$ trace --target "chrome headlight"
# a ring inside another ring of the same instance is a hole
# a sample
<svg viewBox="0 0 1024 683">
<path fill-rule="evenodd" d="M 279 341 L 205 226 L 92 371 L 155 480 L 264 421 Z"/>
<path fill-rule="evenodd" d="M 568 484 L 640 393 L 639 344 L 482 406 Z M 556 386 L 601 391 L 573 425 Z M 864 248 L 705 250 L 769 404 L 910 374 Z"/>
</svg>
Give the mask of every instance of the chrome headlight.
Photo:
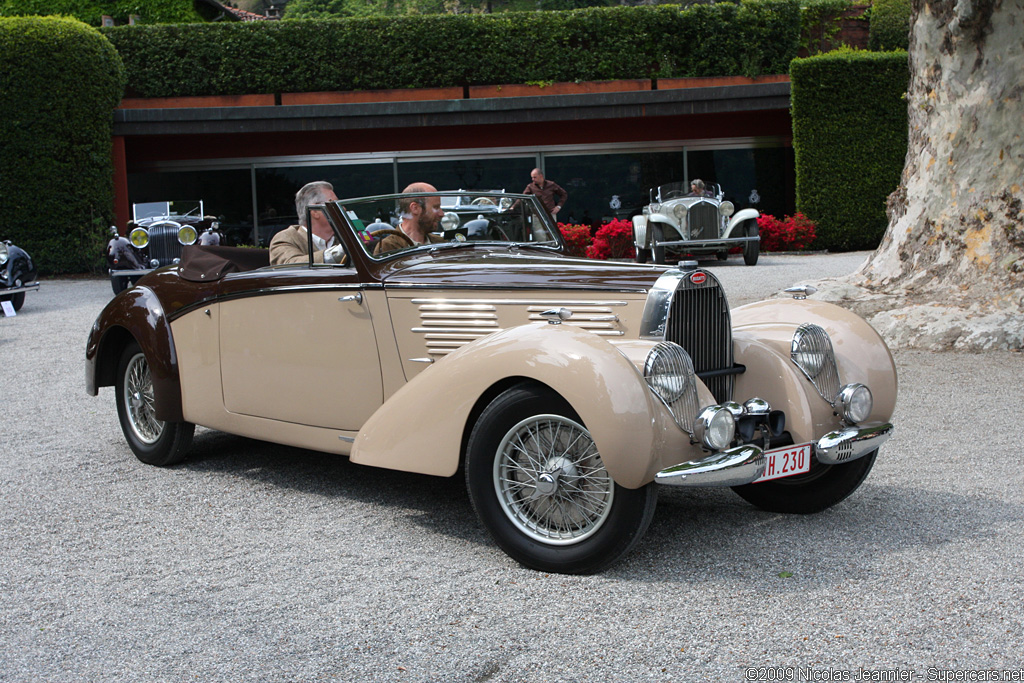
<svg viewBox="0 0 1024 683">
<path fill-rule="evenodd" d="M 129 234 L 129 239 L 135 248 L 145 248 L 149 243 L 149 234 L 147 230 L 140 227 L 135 227 Z"/>
<path fill-rule="evenodd" d="M 457 213 L 451 212 L 446 212 L 440 220 L 443 230 L 455 230 L 460 224 L 460 219 Z"/>
<path fill-rule="evenodd" d="M 682 204 L 678 204 L 673 207 L 672 211 L 675 217 L 681 222 L 685 219 L 688 210 L 686 206 Z"/>
<path fill-rule="evenodd" d="M 870 389 L 866 386 L 859 383 L 846 384 L 840 391 L 837 400 L 843 418 L 850 423 L 857 424 L 866 420 L 870 415 L 873 405 L 873 399 Z"/>
<path fill-rule="evenodd" d="M 193 226 L 189 225 L 183 225 L 178 229 L 177 238 L 179 243 L 185 246 L 195 243 L 198 237 L 197 232 Z"/>
<path fill-rule="evenodd" d="M 802 325 L 795 333 L 792 341 L 791 356 L 794 363 L 812 380 L 817 377 L 825 366 L 827 358 L 831 351 L 831 342 L 823 329 L 815 325 Z"/>
<path fill-rule="evenodd" d="M 735 434 L 735 419 L 731 411 L 719 405 L 714 405 L 703 408 L 694 425 L 694 436 L 706 447 L 715 451 L 724 449 L 733 441 Z"/>
<path fill-rule="evenodd" d="M 644 367 L 644 377 L 653 393 L 668 407 L 676 424 L 692 436 L 692 426 L 697 414 L 698 403 L 696 377 L 691 359 L 685 350 L 676 343 L 664 341 L 654 346 L 648 354 Z"/>
<path fill-rule="evenodd" d="M 499 202 L 499 209 L 502 211 L 506 211 L 512 207 L 513 203 L 512 199 L 508 197 L 502 197 Z"/>
<path fill-rule="evenodd" d="M 728 217 L 732 216 L 735 211 L 735 208 L 732 202 L 728 201 L 723 201 L 719 206 L 719 211 L 720 215 L 724 217 Z"/>
<path fill-rule="evenodd" d="M 660 396 L 666 403 L 670 403 L 680 398 L 691 384 L 692 364 L 686 352 L 679 345 L 669 342 L 662 342 L 651 349 L 645 362 L 644 375 L 647 382 L 654 392 Z"/>
<path fill-rule="evenodd" d="M 9 254 L 8 249 L 6 243 L 0 242 L 0 265 L 6 264 L 9 258 Z"/>
</svg>

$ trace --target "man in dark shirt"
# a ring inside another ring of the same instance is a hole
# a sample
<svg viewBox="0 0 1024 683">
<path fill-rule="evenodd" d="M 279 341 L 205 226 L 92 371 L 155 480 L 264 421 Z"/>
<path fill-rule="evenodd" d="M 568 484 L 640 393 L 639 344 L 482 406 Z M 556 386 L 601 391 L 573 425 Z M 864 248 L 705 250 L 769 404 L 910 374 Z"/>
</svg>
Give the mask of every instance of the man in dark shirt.
<svg viewBox="0 0 1024 683">
<path fill-rule="evenodd" d="M 537 196 L 548 213 L 557 221 L 557 215 L 567 199 L 567 192 L 555 182 L 546 179 L 540 169 L 536 168 L 531 171 L 532 182 L 524 189 L 523 194 L 531 194 Z"/>
</svg>

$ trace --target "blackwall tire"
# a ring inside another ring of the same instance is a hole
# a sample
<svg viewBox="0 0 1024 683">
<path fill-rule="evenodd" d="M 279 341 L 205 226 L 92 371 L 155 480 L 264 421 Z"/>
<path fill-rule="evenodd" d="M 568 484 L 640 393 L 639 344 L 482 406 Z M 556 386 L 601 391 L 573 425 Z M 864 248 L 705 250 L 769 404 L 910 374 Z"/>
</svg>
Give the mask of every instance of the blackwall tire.
<svg viewBox="0 0 1024 683">
<path fill-rule="evenodd" d="M 658 495 L 653 483 L 632 491 L 612 482 L 585 427 L 570 406 L 554 392 L 539 386 L 525 384 L 514 387 L 497 397 L 482 413 L 470 436 L 465 473 L 470 499 L 477 514 L 497 544 L 522 565 L 543 571 L 572 574 L 592 573 L 609 566 L 627 554 L 643 536 L 653 515 Z"/>
<path fill-rule="evenodd" d="M 157 466 L 167 466 L 182 461 L 186 456 L 194 435 L 194 425 L 187 422 L 166 422 L 156 419 L 153 408 L 153 387 L 148 362 L 137 343 L 133 342 L 123 351 L 119 364 L 115 389 L 119 421 L 127 442 L 137 458 L 144 463 Z"/>
<path fill-rule="evenodd" d="M 655 264 L 662 265 L 666 263 L 666 249 L 662 246 L 652 246 L 652 259 Z M 650 226 L 652 245 L 664 241 L 664 232 L 660 225 L 655 224 Z"/>
<path fill-rule="evenodd" d="M 837 504 L 855 491 L 865 479 L 872 468 L 878 452 L 876 450 L 851 462 L 838 465 L 826 465 L 814 460 L 810 471 L 804 474 L 766 482 L 733 487 L 734 491 L 745 500 L 759 508 L 770 512 L 804 514 L 819 512 Z"/>
<path fill-rule="evenodd" d="M 750 266 L 756 265 L 759 259 L 760 245 L 759 241 L 744 242 L 743 251 L 743 256 L 745 265 Z M 746 232 L 747 236 L 756 236 L 758 233 L 757 223 L 749 220 Z"/>
</svg>

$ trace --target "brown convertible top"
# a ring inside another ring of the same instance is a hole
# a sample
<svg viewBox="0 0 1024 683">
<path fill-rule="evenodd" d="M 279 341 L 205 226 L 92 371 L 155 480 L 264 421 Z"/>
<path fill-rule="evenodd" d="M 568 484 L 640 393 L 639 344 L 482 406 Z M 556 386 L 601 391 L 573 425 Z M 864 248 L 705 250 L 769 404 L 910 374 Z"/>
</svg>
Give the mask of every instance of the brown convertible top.
<svg viewBox="0 0 1024 683">
<path fill-rule="evenodd" d="M 184 247 L 179 265 L 179 276 L 186 280 L 198 282 L 208 282 L 218 280 L 228 273 L 252 270 L 269 265 L 269 251 L 265 249 L 193 245 Z"/>
</svg>

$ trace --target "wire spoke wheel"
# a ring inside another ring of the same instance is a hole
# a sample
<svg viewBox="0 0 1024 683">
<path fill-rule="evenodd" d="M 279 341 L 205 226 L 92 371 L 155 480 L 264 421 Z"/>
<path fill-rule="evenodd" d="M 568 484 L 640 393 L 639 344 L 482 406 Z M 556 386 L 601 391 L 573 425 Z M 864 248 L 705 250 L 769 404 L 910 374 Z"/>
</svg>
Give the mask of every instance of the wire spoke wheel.
<svg viewBox="0 0 1024 683">
<path fill-rule="evenodd" d="M 608 518 L 614 498 L 614 483 L 603 464 L 589 432 L 573 420 L 557 415 L 536 415 L 521 421 L 510 430 L 500 444 L 494 463 L 494 486 L 501 508 L 517 528 L 529 537 L 548 544 L 561 545 L 577 543 L 587 538 L 597 531 Z"/>
<path fill-rule="evenodd" d="M 149 367 L 144 355 L 140 352 L 134 355 L 129 361 L 124 377 L 124 387 L 123 398 L 130 425 L 137 438 L 145 444 L 154 444 L 163 433 L 164 423 L 155 417 L 153 385 Z"/>
</svg>

